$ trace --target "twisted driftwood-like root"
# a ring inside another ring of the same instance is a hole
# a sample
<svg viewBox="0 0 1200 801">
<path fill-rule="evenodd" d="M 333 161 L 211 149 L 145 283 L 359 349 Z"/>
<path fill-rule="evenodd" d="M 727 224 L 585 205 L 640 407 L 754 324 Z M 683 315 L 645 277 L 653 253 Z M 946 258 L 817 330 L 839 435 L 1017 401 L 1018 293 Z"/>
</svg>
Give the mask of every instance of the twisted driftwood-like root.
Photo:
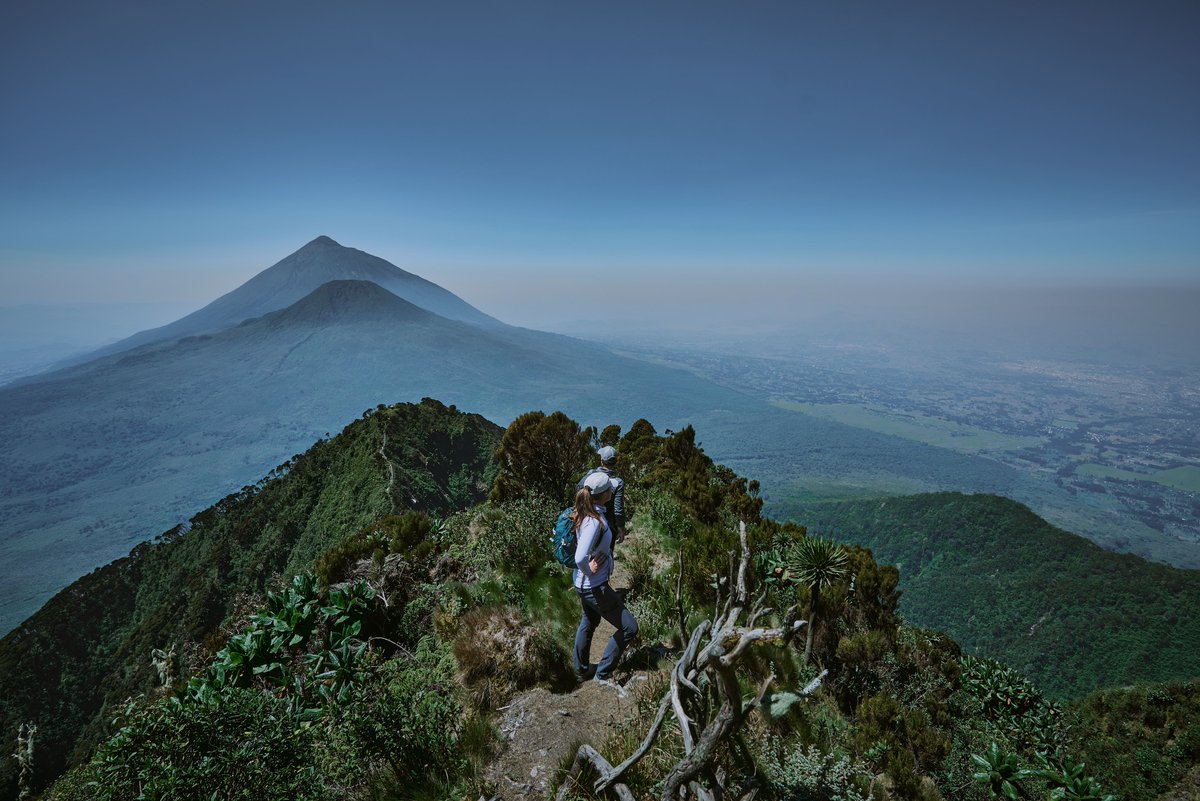
<svg viewBox="0 0 1200 801">
<path fill-rule="evenodd" d="M 714 620 L 705 620 L 692 630 L 686 647 L 671 673 L 670 685 L 659 704 L 657 715 L 641 745 L 615 768 L 589 744 L 579 748 L 566 781 L 559 788 L 556 801 L 563 801 L 585 765 L 590 763 L 600 776 L 593 785 L 596 792 L 612 791 L 622 801 L 633 801 L 633 795 L 621 778 L 647 753 L 662 730 L 668 710 L 672 711 L 681 733 L 684 753 L 667 777 L 661 798 L 665 801 L 676 801 L 685 786 L 700 801 L 725 796 L 723 771 L 712 771 L 713 758 L 721 745 L 737 734 L 750 712 L 761 705 L 775 676 L 767 677 L 754 698 L 747 702 L 742 696 L 735 670 L 740 658 L 756 643 L 787 644 L 807 621 L 798 620 L 795 606 L 785 612 L 783 624 L 774 628 L 755 627 L 759 619 L 772 610 L 765 607 L 765 592 L 750 604 L 747 583 L 750 554 L 745 523 L 739 525 L 741 559 L 736 571 L 736 584 L 727 597 L 717 599 Z M 714 716 L 709 717 L 701 704 L 707 687 L 714 687 L 721 704 Z M 798 694 L 805 697 L 815 692 L 826 675 L 824 671 Z M 677 588 L 677 604 L 682 624 L 681 590 Z M 742 798 L 752 798 L 756 790 L 749 787 Z M 716 789 L 716 793 L 698 781 L 703 778 Z"/>
<path fill-rule="evenodd" d="M 602 755 L 589 745 L 583 745 L 577 752 L 567 778 L 560 787 L 556 796 L 556 801 L 564 801 L 571 787 L 577 783 L 578 776 L 586 763 L 590 763 L 600 775 L 600 781 L 606 781 L 611 783 L 615 771 L 613 767 Z M 637 801 L 627 786 L 621 783 L 615 783 L 610 787 L 621 801 Z"/>
</svg>

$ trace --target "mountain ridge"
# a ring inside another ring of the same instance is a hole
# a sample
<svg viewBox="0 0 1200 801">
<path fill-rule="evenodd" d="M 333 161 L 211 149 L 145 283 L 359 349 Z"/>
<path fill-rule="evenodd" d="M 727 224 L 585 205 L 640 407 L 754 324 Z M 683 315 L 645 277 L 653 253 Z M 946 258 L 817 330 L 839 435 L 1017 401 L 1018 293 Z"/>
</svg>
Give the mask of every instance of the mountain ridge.
<svg viewBox="0 0 1200 801">
<path fill-rule="evenodd" d="M 0 640 L 0 726 L 35 720 L 44 727 L 42 781 L 88 756 L 92 746 L 107 739 L 108 720 L 130 695 L 145 694 L 146 704 L 157 698 L 148 651 L 178 645 L 189 658 L 182 678 L 195 674 L 231 632 L 228 616 L 247 617 L 245 594 L 260 595 L 282 578 L 313 568 L 332 583 L 350 563 L 377 579 L 378 564 L 390 564 L 409 585 L 445 581 L 447 609 L 457 609 L 460 547 L 482 547 L 483 563 L 494 565 L 498 559 L 524 560 L 536 569 L 549 555 L 531 534 L 552 520 L 554 507 L 538 500 L 530 505 L 475 507 L 469 515 L 452 515 L 442 544 L 450 553 L 422 551 L 398 534 L 391 556 L 371 555 L 386 515 L 410 508 L 441 515 L 481 500 L 502 466 L 495 461 L 501 429 L 483 419 L 429 400 L 370 410 L 332 439 L 320 441 L 251 485 L 191 517 L 189 530 L 178 527 L 70 585 L 27 622 Z M 885 679 L 894 668 L 870 650 L 904 627 L 893 616 L 896 571 L 864 549 L 851 548 L 857 581 L 822 594 L 822 617 L 840 608 L 847 630 L 824 621 L 817 647 L 831 663 L 831 693 L 873 693 L 872 670 Z M 915 503 L 946 510 L 950 516 L 903 514 L 925 543 L 938 543 L 971 515 L 1005 532 L 1036 526 L 1038 519 L 1024 507 L 1002 498 L 945 494 L 883 500 L 882 508 L 903 510 Z M 670 482 L 671 473 L 705 464 L 702 450 L 685 448 L 695 431 L 659 438 L 641 421 L 619 443 L 631 476 Z M 914 653 L 949 661 L 942 681 L 958 683 L 959 646 L 941 634 L 909 630 L 895 658 L 909 661 Z M 1076 643 L 1098 651 L 1142 634 L 1140 620 L 1116 621 L 1109 627 L 1079 627 Z M 726 561 L 726 541 L 704 542 L 703 529 L 695 529 L 681 541 L 688 560 L 713 561 L 691 567 L 699 577 Z M 688 494 L 683 483 L 644 502 L 658 522 L 706 504 L 703 497 Z M 557 573 L 539 577 L 516 571 L 518 595 L 573 599 Z M 439 619 L 428 604 L 407 607 L 398 590 L 388 589 L 400 625 L 421 615 L 426 626 Z M 705 487 L 747 489 L 746 480 L 710 461 Z M 936 690 L 939 678 L 925 676 L 929 663 L 908 664 L 894 680 Z M 755 543 L 779 542 L 775 535 L 802 535 L 801 528 L 765 521 L 754 532 Z M 998 622 L 1021 633 L 1045 622 L 1025 612 L 1023 617 L 997 617 Z M 1074 561 L 1063 560 L 1061 591 L 1070 593 L 1086 575 L 1074 575 Z M 1062 532 L 1057 541 L 1068 552 L 1098 550 L 1084 539 Z M 722 494 L 721 528 L 746 511 Z M 852 620 L 883 625 L 868 635 L 852 626 Z M 13 785 L 12 764 L 1 766 L 0 784 Z M 676 592 L 677 582 L 659 579 L 646 585 Z M 913 571 L 920 578 L 937 559 L 935 552 Z M 1003 597 L 1006 585 L 992 576 L 994 601 Z M 574 623 L 579 609 L 568 602 L 559 610 Z M 1175 570 L 1197 592 L 1200 577 Z M 939 721 L 955 718 L 944 698 Z M 861 674 L 837 665 L 856 658 Z M 418 636 L 405 627 L 389 637 Z M 798 677 L 779 675 L 785 688 Z M 877 523 L 887 531 L 897 527 L 889 520 Z M 507 572 L 523 562 L 501 562 Z"/>
<path fill-rule="evenodd" d="M 373 520 L 409 505 L 440 515 L 482 499 L 494 473 L 491 458 L 502 431 L 487 419 L 426 399 L 417 404 L 398 404 L 353 421 L 331 440 L 320 440 L 250 485 L 191 516 L 187 525 L 165 531 L 153 542 L 141 542 L 126 555 L 83 576 L 53 596 L 32 617 L 0 639 L 0 716 L 6 731 L 31 718 L 40 722 L 39 773 L 54 775 L 73 757 L 77 761 L 104 735 L 109 711 L 120 706 L 125 698 L 148 690 L 152 675 L 144 655 L 165 642 L 198 641 L 215 631 L 245 592 L 262 592 L 277 575 L 302 571 L 331 546 Z M 10 777 L 11 761 L 0 771 L 0 797 Z M 101 667 L 108 664 L 126 665 L 114 674 Z"/>
<path fill-rule="evenodd" d="M 483 326 L 504 326 L 500 321 L 482 312 L 433 282 L 406 271 L 377 256 L 345 246 L 322 234 L 288 256 L 201 308 L 167 325 L 141 332 L 62 364 L 70 366 L 149 344 L 215 332 L 290 306 L 318 287 L 333 280 L 368 280 L 419 307 L 448 318 Z"/>
<path fill-rule="evenodd" d="M 293 324 L 325 324 L 346 320 L 364 321 L 369 320 L 398 320 L 430 322 L 435 318 L 445 319 L 402 298 L 372 281 L 365 279 L 337 279 L 322 284 L 308 294 L 285 308 L 243 321 L 239 327 L 245 327 L 260 320 L 274 326 Z"/>
</svg>

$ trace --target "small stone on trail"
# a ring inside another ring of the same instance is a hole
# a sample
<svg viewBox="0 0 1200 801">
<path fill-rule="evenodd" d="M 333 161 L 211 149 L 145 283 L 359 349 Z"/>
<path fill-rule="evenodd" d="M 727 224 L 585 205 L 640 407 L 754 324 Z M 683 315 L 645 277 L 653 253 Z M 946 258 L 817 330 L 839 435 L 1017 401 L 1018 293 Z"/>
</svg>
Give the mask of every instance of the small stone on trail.
<svg viewBox="0 0 1200 801">
<path fill-rule="evenodd" d="M 563 709 L 559 709 L 558 712 L 561 716 L 570 716 L 571 714 L 569 710 Z"/>
<path fill-rule="evenodd" d="M 538 772 L 538 768 L 539 767 L 535 766 L 531 769 L 530 773 L 530 777 L 533 778 L 537 778 Z"/>
</svg>

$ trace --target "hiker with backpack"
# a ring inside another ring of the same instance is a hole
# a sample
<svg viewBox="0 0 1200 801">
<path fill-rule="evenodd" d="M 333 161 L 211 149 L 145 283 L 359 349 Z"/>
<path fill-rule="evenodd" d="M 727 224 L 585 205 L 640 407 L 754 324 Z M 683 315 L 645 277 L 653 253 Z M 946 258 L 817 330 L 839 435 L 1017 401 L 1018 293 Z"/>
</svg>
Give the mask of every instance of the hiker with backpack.
<svg viewBox="0 0 1200 801">
<path fill-rule="evenodd" d="M 622 596 L 609 584 L 613 566 L 613 531 L 605 517 L 606 505 L 612 501 L 614 494 L 613 483 L 605 473 L 597 471 L 586 476 L 576 494 L 573 508 L 563 514 L 569 516 L 571 531 L 575 536 L 574 561 L 574 587 L 581 600 L 582 614 L 575 638 L 574 665 L 577 677 L 581 680 L 593 678 L 598 682 L 609 683 L 621 654 L 638 631 L 638 625 L 632 614 L 625 608 Z M 597 665 L 590 664 L 591 639 L 602 618 L 612 624 L 616 630 Z M 556 548 L 570 544 L 556 533 Z M 560 560 L 565 561 L 566 554 L 560 554 Z"/>
<path fill-rule="evenodd" d="M 602 446 L 597 452 L 600 459 L 600 465 L 594 468 L 579 481 L 576 487 L 577 491 L 583 487 L 587 476 L 597 472 L 602 473 L 608 477 L 612 485 L 613 496 L 610 502 L 605 505 L 605 517 L 614 535 L 614 542 L 619 544 L 625 539 L 626 533 L 625 525 L 624 482 L 616 473 L 617 450 L 611 446 Z"/>
</svg>

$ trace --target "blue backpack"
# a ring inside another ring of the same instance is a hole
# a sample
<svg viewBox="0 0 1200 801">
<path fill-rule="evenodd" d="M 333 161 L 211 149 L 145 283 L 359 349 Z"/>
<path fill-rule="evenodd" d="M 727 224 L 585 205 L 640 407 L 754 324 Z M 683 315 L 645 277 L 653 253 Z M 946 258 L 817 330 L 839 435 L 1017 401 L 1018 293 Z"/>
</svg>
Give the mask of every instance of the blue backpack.
<svg viewBox="0 0 1200 801">
<path fill-rule="evenodd" d="M 575 522 L 571 516 L 573 508 L 569 507 L 561 512 L 555 523 L 553 533 L 553 543 L 555 557 L 560 564 L 572 570 L 576 568 L 575 559 L 575 553 L 577 545 L 577 539 Z"/>
</svg>

